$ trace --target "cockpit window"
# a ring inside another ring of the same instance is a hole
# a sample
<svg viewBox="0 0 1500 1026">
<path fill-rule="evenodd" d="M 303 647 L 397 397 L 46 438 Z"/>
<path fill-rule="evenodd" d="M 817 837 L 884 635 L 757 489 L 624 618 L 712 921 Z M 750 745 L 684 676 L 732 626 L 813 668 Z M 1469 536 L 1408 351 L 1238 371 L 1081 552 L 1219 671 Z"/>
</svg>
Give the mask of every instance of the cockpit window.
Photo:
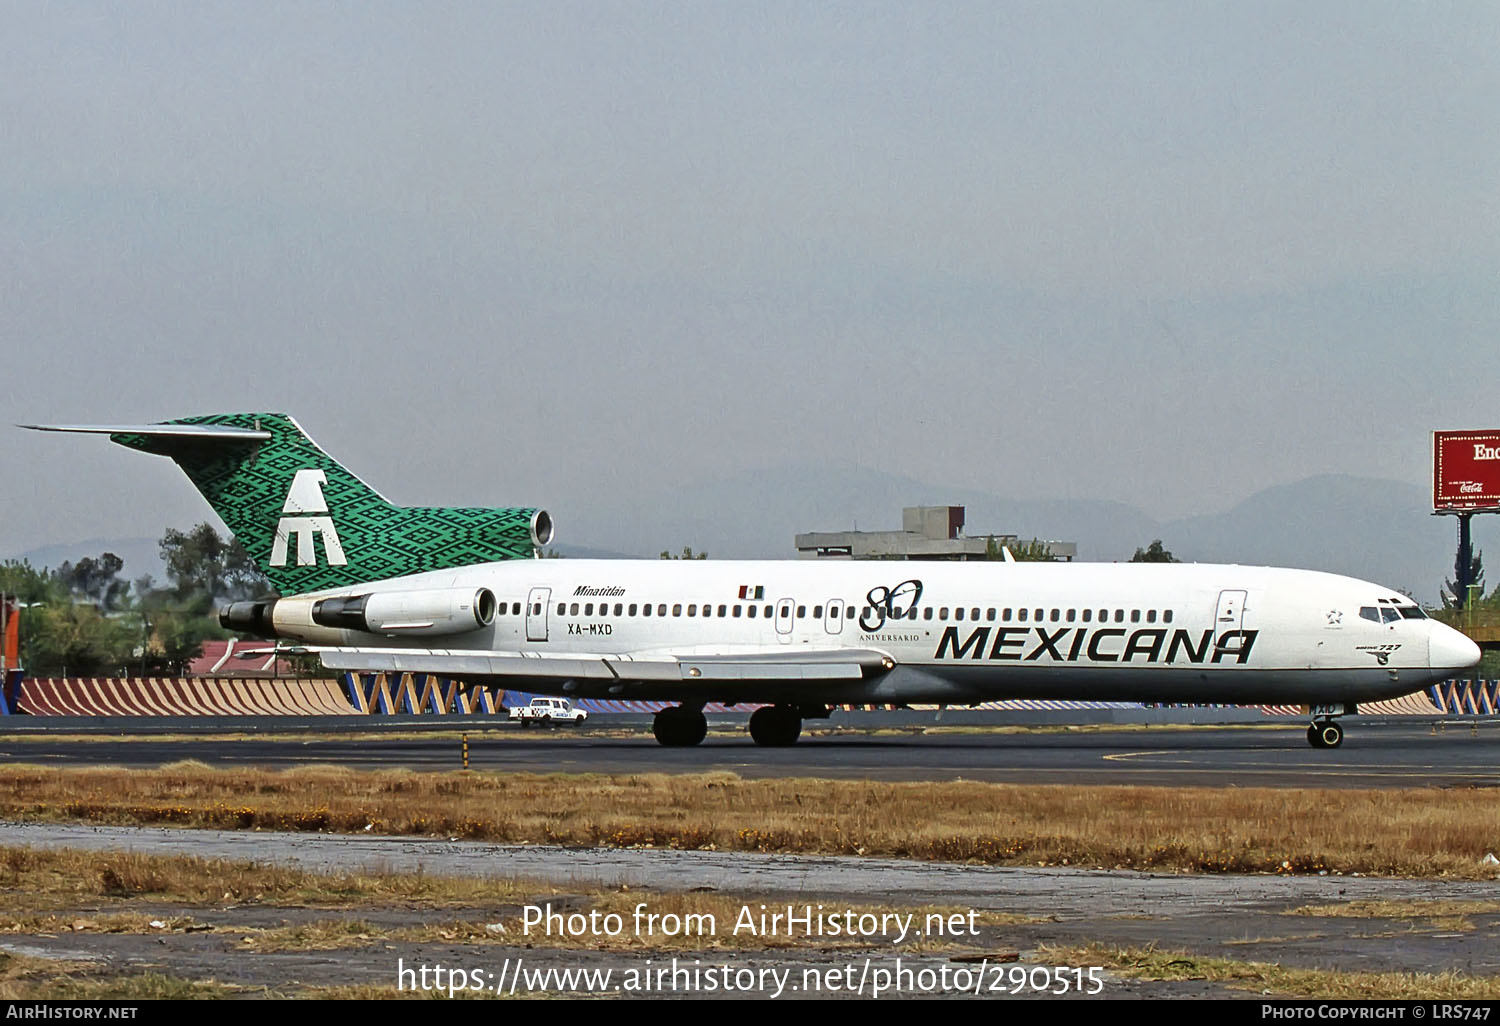
<svg viewBox="0 0 1500 1026">
<path fill-rule="evenodd" d="M 1381 607 L 1380 611 L 1383 621 L 1389 623 L 1400 619 L 1400 613 L 1395 609 L 1388 607 Z"/>
<path fill-rule="evenodd" d="M 1404 606 L 1399 609 L 1402 616 L 1407 619 L 1423 619 L 1427 618 L 1425 613 L 1418 606 Z"/>
<path fill-rule="evenodd" d="M 1380 616 L 1376 607 L 1368 606 L 1361 607 L 1359 613 L 1360 617 L 1376 623 L 1380 623 Z"/>
</svg>

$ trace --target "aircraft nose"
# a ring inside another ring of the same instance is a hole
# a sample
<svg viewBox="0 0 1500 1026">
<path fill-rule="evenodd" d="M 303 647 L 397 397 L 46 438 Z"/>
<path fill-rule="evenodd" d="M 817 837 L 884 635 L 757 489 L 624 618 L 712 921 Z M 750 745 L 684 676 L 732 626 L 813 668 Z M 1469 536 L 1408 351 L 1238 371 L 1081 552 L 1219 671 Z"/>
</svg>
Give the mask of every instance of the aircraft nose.
<svg viewBox="0 0 1500 1026">
<path fill-rule="evenodd" d="M 1462 633 L 1446 625 L 1433 623 L 1434 629 L 1429 638 L 1429 666 L 1457 670 L 1470 668 L 1479 662 L 1481 653 L 1478 645 Z"/>
</svg>

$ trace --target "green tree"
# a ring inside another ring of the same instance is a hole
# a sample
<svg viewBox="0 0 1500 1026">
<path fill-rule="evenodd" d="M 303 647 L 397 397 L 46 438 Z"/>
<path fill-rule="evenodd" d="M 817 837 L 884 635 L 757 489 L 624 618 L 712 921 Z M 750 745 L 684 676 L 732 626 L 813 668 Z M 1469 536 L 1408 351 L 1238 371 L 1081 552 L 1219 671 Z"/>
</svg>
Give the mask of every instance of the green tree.
<svg viewBox="0 0 1500 1026">
<path fill-rule="evenodd" d="M 996 561 L 1005 560 L 1005 549 L 1009 549 L 1011 557 L 1017 562 L 1028 561 L 1052 561 L 1053 557 L 1050 547 L 1047 543 L 1035 538 L 1023 543 L 1017 540 L 1007 545 L 994 536 L 989 536 L 986 541 L 986 550 L 985 559 Z"/>
<path fill-rule="evenodd" d="M 1456 557 L 1454 566 L 1456 579 L 1445 581 L 1444 590 L 1439 594 L 1445 608 L 1463 610 L 1471 599 L 1457 583 L 1457 578 L 1462 576 L 1462 557 Z M 1475 549 L 1471 558 L 1468 577 L 1470 584 L 1475 586 L 1474 591 L 1475 596 L 1483 596 L 1484 570 L 1482 563 L 1482 551 Z"/>
<path fill-rule="evenodd" d="M 205 595 L 212 599 L 245 599 L 269 593 L 272 589 L 269 582 L 237 540 L 221 538 L 213 526 L 205 522 L 185 533 L 169 527 L 160 541 L 159 549 L 166 566 L 166 573 L 178 597 L 182 599 Z"/>
<path fill-rule="evenodd" d="M 22 620 L 22 629 L 27 632 L 27 671 L 34 676 L 113 676 L 130 664 L 134 648 L 141 642 L 130 619 L 105 617 L 92 605 L 64 602 L 27 611 L 36 615 Z"/>
<path fill-rule="evenodd" d="M 213 618 L 186 612 L 163 611 L 148 615 L 147 621 L 149 636 L 143 660 L 146 672 L 176 676 L 184 674 L 189 663 L 200 655 L 204 641 L 224 635 Z"/>
<path fill-rule="evenodd" d="M 0 594 L 15 595 L 25 604 L 65 601 L 67 597 L 67 590 L 50 571 L 33 568 L 27 561 L 8 560 L 0 564 Z"/>
<path fill-rule="evenodd" d="M 690 546 L 685 546 L 682 551 L 681 555 L 672 555 L 669 551 L 663 550 L 660 554 L 659 558 L 663 560 L 676 559 L 692 560 L 696 559 L 700 560 L 709 558 L 707 552 L 695 554 Z"/>
<path fill-rule="evenodd" d="M 64 562 L 54 572 L 54 576 L 73 594 L 94 602 L 103 611 L 107 612 L 117 607 L 130 589 L 130 585 L 117 577 L 124 565 L 123 560 L 113 553 L 106 552 L 100 558 L 85 557 L 76 564 Z"/>
<path fill-rule="evenodd" d="M 1170 551 L 1165 549 L 1161 540 L 1156 538 L 1145 549 L 1137 548 L 1129 561 L 1133 562 L 1162 563 L 1176 563 L 1180 561 L 1174 557 Z"/>
</svg>

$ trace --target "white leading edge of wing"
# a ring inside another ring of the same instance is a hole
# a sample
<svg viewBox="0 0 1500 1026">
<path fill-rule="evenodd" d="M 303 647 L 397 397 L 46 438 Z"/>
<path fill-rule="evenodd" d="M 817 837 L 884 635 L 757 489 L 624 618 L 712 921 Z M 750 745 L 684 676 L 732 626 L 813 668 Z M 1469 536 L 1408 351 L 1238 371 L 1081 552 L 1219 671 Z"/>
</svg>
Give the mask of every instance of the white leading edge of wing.
<svg viewBox="0 0 1500 1026">
<path fill-rule="evenodd" d="M 447 650 L 298 646 L 297 650 L 317 653 L 327 669 L 372 672 L 414 672 L 447 675 L 469 674 L 557 679 L 694 682 L 756 680 L 861 680 L 869 673 L 892 669 L 896 663 L 886 652 L 864 649 L 690 655 L 559 655 L 493 651 L 487 652 Z"/>
</svg>

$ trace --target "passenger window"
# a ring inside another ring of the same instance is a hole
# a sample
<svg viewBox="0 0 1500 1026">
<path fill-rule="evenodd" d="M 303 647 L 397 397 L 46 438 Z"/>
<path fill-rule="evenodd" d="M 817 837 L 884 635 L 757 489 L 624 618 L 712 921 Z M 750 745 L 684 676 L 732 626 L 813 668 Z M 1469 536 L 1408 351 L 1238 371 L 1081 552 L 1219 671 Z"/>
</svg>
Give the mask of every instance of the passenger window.
<svg viewBox="0 0 1500 1026">
<path fill-rule="evenodd" d="M 823 607 L 820 605 L 816 605 L 813 610 L 813 619 L 819 619 L 823 617 Z"/>
<path fill-rule="evenodd" d="M 971 610 L 971 619 L 975 621 L 980 620 L 980 611 L 977 607 L 972 609 Z"/>
<path fill-rule="evenodd" d="M 806 614 L 806 607 L 800 604 L 797 608 L 797 617 L 800 619 L 805 618 Z"/>
<path fill-rule="evenodd" d="M 1092 620 L 1092 609 L 1083 609 L 1082 619 L 1084 623 L 1090 623 Z"/>
<path fill-rule="evenodd" d="M 733 606 L 733 617 L 738 618 L 742 617 L 743 607 L 737 604 Z"/>
<path fill-rule="evenodd" d="M 1051 610 L 1050 617 L 1051 622 L 1059 622 L 1061 615 L 1061 611 L 1055 608 Z"/>
<path fill-rule="evenodd" d="M 635 602 L 628 605 L 628 616 L 633 617 L 637 616 L 638 606 Z"/>
<path fill-rule="evenodd" d="M 1157 613 L 1154 609 L 1147 611 L 1146 616 L 1147 623 L 1156 623 Z"/>
<path fill-rule="evenodd" d="M 846 619 L 854 619 L 856 615 L 856 609 L 855 605 L 851 603 L 846 608 Z"/>
<path fill-rule="evenodd" d="M 995 621 L 997 618 L 997 612 L 996 608 L 991 607 L 986 610 L 986 619 L 989 621 Z"/>
<path fill-rule="evenodd" d="M 675 603 L 672 608 L 672 615 L 679 618 L 682 614 L 682 605 L 679 603 Z"/>
<path fill-rule="evenodd" d="M 1163 623 L 1173 623 L 1173 612 L 1171 609 L 1163 611 Z"/>
<path fill-rule="evenodd" d="M 1116 609 L 1114 618 L 1116 623 L 1124 622 L 1125 613 L 1123 609 Z"/>
<path fill-rule="evenodd" d="M 687 616 L 692 617 L 697 615 L 697 604 L 689 604 L 687 608 Z M 676 615 L 675 609 L 673 614 Z"/>
<path fill-rule="evenodd" d="M 757 607 L 752 605 L 747 607 L 747 618 L 755 618 L 757 615 Z"/>
<path fill-rule="evenodd" d="M 773 607 L 770 605 L 766 605 L 763 610 L 765 618 L 772 618 L 773 612 Z"/>
<path fill-rule="evenodd" d="M 1066 615 L 1067 622 L 1071 623 L 1075 622 L 1076 616 L 1076 609 L 1068 609 Z"/>
<path fill-rule="evenodd" d="M 570 614 L 575 616 L 579 614 L 579 603 L 572 603 L 570 607 Z"/>
<path fill-rule="evenodd" d="M 666 604 L 662 603 L 657 605 L 657 615 L 663 617 L 667 615 L 667 608 Z"/>
<path fill-rule="evenodd" d="M 722 618 L 726 616 L 727 606 L 721 603 L 718 607 L 718 611 L 717 613 L 718 617 Z"/>
<path fill-rule="evenodd" d="M 1007 607 L 1002 610 L 1002 621 L 1009 622 L 1012 618 L 1012 609 Z"/>
<path fill-rule="evenodd" d="M 566 615 L 566 603 L 559 603 L 557 611 L 558 615 Z"/>
<path fill-rule="evenodd" d="M 1034 610 L 1034 620 L 1037 622 L 1042 622 L 1045 618 L 1044 616 L 1045 610 L 1038 608 Z"/>
<path fill-rule="evenodd" d="M 1141 620 L 1141 612 L 1138 608 L 1131 611 L 1131 623 L 1139 623 Z"/>
<path fill-rule="evenodd" d="M 588 602 L 585 606 L 584 616 L 593 616 L 593 604 Z"/>
<path fill-rule="evenodd" d="M 1018 620 L 1025 623 L 1028 619 L 1028 610 L 1023 608 L 1018 610 Z"/>
<path fill-rule="evenodd" d="M 923 607 L 923 619 L 929 621 L 933 619 L 933 607 Z"/>
<path fill-rule="evenodd" d="M 652 614 L 652 607 L 649 603 L 642 606 L 641 615 L 645 617 L 650 617 Z"/>
<path fill-rule="evenodd" d="M 965 619 L 965 610 L 961 607 L 956 610 L 956 619 L 961 622 Z"/>
<path fill-rule="evenodd" d="M 939 619 L 944 620 L 948 619 L 949 615 L 949 611 L 948 607 L 941 607 L 938 615 Z"/>
</svg>

